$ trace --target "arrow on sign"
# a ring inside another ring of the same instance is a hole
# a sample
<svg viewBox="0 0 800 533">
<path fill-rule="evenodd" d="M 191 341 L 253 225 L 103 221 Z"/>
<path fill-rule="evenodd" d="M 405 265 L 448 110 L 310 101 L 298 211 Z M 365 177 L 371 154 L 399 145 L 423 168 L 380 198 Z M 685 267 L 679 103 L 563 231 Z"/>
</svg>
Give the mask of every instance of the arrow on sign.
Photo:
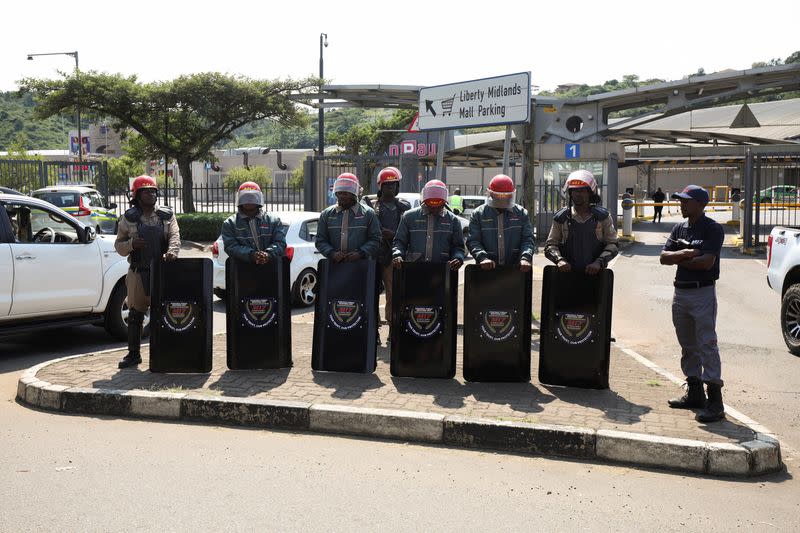
<svg viewBox="0 0 800 533">
<path fill-rule="evenodd" d="M 435 118 L 436 114 L 436 113 L 433 107 L 433 101 L 431 100 L 426 100 L 426 111 L 429 111 Z"/>
</svg>

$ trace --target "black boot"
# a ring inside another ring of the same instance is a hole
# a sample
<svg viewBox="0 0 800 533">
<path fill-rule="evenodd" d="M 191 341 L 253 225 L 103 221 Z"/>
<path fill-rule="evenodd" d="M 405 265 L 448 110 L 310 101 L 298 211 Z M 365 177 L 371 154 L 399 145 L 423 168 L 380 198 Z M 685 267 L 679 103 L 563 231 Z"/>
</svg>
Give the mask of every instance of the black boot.
<svg viewBox="0 0 800 533">
<path fill-rule="evenodd" d="M 687 387 L 687 392 L 681 397 L 668 400 L 669 406 L 673 408 L 685 409 L 702 408 L 706 407 L 706 399 L 703 388 L 703 384 L 699 378 L 694 377 L 690 377 L 686 379 Z"/>
<path fill-rule="evenodd" d="M 721 385 L 709 382 L 707 385 L 708 400 L 706 408 L 701 410 L 696 416 L 696 420 L 703 423 L 708 423 L 718 421 L 725 417 L 724 408 L 721 391 Z"/>
<path fill-rule="evenodd" d="M 140 351 L 142 326 L 145 314 L 130 308 L 128 320 L 128 353 L 118 364 L 118 368 L 122 369 L 138 365 L 142 362 Z"/>
</svg>

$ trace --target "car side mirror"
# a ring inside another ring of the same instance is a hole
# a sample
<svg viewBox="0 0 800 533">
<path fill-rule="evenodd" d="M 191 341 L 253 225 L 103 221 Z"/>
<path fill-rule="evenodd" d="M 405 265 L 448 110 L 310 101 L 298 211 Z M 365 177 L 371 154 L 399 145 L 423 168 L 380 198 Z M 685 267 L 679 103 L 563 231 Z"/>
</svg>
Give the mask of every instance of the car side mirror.
<svg viewBox="0 0 800 533">
<path fill-rule="evenodd" d="M 109 209 L 113 210 L 117 208 L 118 207 L 117 204 L 112 202 L 112 203 L 109 204 Z"/>
<path fill-rule="evenodd" d="M 90 226 L 86 226 L 84 231 L 85 239 L 86 243 L 90 243 L 94 241 L 95 240 L 97 235 L 96 232 L 95 228 Z"/>
</svg>

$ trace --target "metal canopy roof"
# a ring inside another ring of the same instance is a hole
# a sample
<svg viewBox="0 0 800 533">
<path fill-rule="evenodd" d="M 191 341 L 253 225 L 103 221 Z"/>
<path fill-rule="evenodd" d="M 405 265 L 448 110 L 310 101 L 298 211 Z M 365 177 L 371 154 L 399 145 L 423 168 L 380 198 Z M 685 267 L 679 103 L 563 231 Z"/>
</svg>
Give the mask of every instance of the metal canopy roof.
<svg viewBox="0 0 800 533">
<path fill-rule="evenodd" d="M 751 110 L 762 126 L 753 128 L 734 128 L 730 126 L 744 105 L 739 105 L 697 110 L 648 122 L 640 127 L 622 127 L 615 131 L 616 125 L 612 125 L 612 132 L 606 139 L 626 144 L 707 145 L 745 145 L 792 144 L 800 141 L 800 99 L 787 100 L 749 104 Z M 495 166 L 502 160 L 504 131 L 455 136 L 455 146 L 445 154 L 445 160 L 448 164 L 462 166 Z M 512 152 L 521 152 L 521 145 L 512 134 Z M 429 157 L 421 160 L 431 163 L 435 158 Z"/>
<path fill-rule="evenodd" d="M 323 107 L 357 107 L 380 108 L 413 108 L 418 107 L 420 86 L 382 85 L 327 85 L 322 87 L 322 94 L 313 96 L 316 98 L 320 96 L 328 101 L 323 102 Z"/>
<path fill-rule="evenodd" d="M 784 100 L 692 110 L 684 113 L 655 119 L 644 124 L 630 126 L 612 121 L 608 138 L 629 144 L 633 142 L 677 144 L 683 142 L 711 142 L 737 144 L 781 144 L 794 143 L 796 139 L 800 139 L 800 99 Z M 735 120 L 744 109 L 748 109 L 760 125 L 756 127 L 736 127 Z"/>
</svg>

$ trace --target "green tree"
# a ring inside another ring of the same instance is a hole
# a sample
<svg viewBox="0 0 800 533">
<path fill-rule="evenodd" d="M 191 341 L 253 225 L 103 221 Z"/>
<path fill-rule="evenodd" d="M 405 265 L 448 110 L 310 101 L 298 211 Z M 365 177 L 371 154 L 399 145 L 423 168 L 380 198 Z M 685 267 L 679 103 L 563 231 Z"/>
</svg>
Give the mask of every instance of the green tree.
<svg viewBox="0 0 800 533">
<path fill-rule="evenodd" d="M 231 139 L 237 129 L 252 122 L 269 118 L 285 126 L 301 126 L 306 115 L 298 111 L 297 104 L 289 95 L 301 98 L 317 88 L 318 80 L 311 78 L 299 80 L 258 80 L 215 73 L 202 73 L 183 76 L 169 82 L 141 83 L 135 77 L 93 72 L 81 72 L 53 80 L 24 79 L 20 83 L 20 91 L 34 94 L 37 102 L 36 117 L 47 118 L 62 113 L 69 113 L 77 106 L 90 113 L 114 118 L 113 127 L 118 130 L 127 127 L 138 132 L 139 151 L 149 159 L 164 156 L 177 161 L 183 181 L 183 211 L 189 213 L 195 211 L 192 190 L 191 162 L 199 160 L 213 160 L 212 148 Z"/>
<path fill-rule="evenodd" d="M 343 133 L 332 133 L 329 137 L 330 142 L 343 148 L 346 153 L 368 157 L 380 156 L 388 149 L 389 145 L 401 138 L 402 132 L 408 127 L 416 113 L 416 109 L 402 109 L 394 111 L 390 117 L 380 117 L 371 122 L 355 124 Z"/>
<path fill-rule="evenodd" d="M 144 174 L 144 162 L 141 160 L 137 160 L 129 155 L 123 155 L 122 157 L 116 158 L 106 158 L 108 166 L 108 178 L 109 190 L 128 190 L 129 179 Z"/>
<path fill-rule="evenodd" d="M 303 163 L 292 170 L 288 183 L 289 187 L 296 190 L 302 190 L 304 186 L 304 179 L 305 175 Z"/>
<path fill-rule="evenodd" d="M 262 166 L 253 166 L 249 167 L 236 167 L 228 171 L 224 178 L 224 184 L 227 189 L 234 192 L 238 190 L 239 185 L 245 182 L 250 181 L 257 183 L 263 190 L 270 186 L 272 182 L 272 172 L 269 168 Z"/>
</svg>

